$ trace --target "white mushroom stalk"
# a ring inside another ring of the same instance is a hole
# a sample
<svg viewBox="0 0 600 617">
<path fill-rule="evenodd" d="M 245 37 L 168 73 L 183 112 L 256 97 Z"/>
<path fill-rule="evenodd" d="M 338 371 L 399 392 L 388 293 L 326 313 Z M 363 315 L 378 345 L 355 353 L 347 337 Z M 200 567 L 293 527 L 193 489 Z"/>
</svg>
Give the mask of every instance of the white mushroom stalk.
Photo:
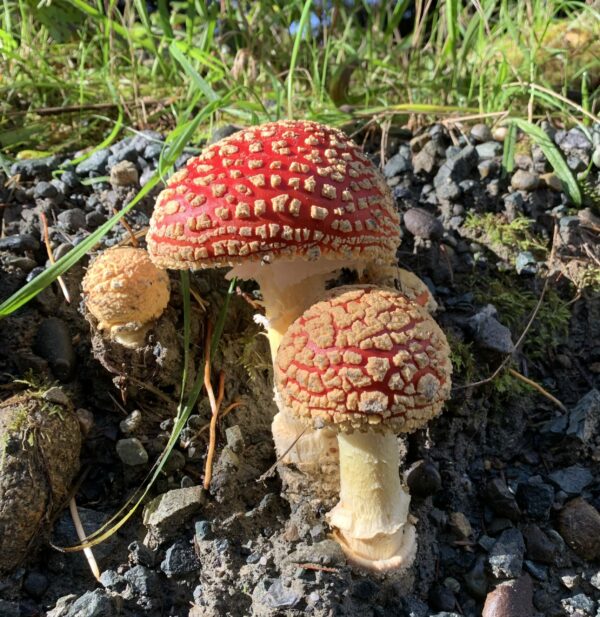
<svg viewBox="0 0 600 617">
<path fill-rule="evenodd" d="M 328 523 L 334 528 L 334 536 L 351 562 L 358 566 L 377 571 L 398 570 L 409 566 L 414 559 L 417 547 L 415 526 L 408 521 L 410 496 L 401 486 L 399 472 L 399 450 L 396 436 L 389 432 L 384 433 L 356 431 L 350 434 L 342 433 L 338 434 L 340 474 L 340 493 L 339 502 L 327 516 Z"/>
<path fill-rule="evenodd" d="M 338 433 L 340 476 L 340 498 L 327 518 L 350 563 L 375 571 L 399 570 L 410 566 L 416 552 L 416 532 L 408 514 L 410 497 L 401 485 L 399 474 L 399 449 L 395 434 L 414 431 L 439 413 L 450 392 L 449 346 L 441 330 L 423 307 L 395 290 L 368 286 L 338 288 L 310 308 L 292 324 L 282 339 L 275 362 L 276 385 L 285 412 L 312 426 L 320 425 Z"/>
</svg>

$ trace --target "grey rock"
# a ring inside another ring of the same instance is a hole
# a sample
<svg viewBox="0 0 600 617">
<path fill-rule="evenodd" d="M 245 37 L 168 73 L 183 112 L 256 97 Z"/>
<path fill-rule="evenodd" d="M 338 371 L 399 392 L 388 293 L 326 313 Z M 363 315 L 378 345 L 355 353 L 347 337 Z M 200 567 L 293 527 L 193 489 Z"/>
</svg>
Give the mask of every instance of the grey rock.
<svg viewBox="0 0 600 617">
<path fill-rule="evenodd" d="M 561 600 L 561 604 L 564 610 L 567 615 L 577 615 L 577 617 L 594 617 L 595 611 L 595 602 L 585 594 L 580 593 L 573 596 Z"/>
<path fill-rule="evenodd" d="M 96 228 L 105 223 L 107 219 L 105 215 L 97 211 L 93 211 L 86 214 L 86 220 L 85 218 L 86 227 L 91 228 Z"/>
<path fill-rule="evenodd" d="M 440 490 L 442 485 L 442 481 L 440 473 L 437 466 L 433 462 L 425 460 L 420 460 L 411 465 L 406 475 L 406 481 L 411 495 L 421 497 L 426 497 L 434 494 Z"/>
<path fill-rule="evenodd" d="M 420 208 L 410 208 L 404 215 L 404 223 L 407 229 L 413 236 L 424 239 L 436 240 L 442 237 L 444 230 L 441 222 L 427 210 Z"/>
<path fill-rule="evenodd" d="M 40 247 L 40 243 L 34 237 L 29 234 L 20 234 L 16 235 L 11 235 L 0 239 L 0 251 L 10 251 L 20 253 L 27 251 L 37 251 Z"/>
<path fill-rule="evenodd" d="M 113 603 L 111 599 L 106 592 L 100 589 L 86 592 L 71 605 L 67 613 L 67 617 L 113 617 L 116 613 Z"/>
<path fill-rule="evenodd" d="M 566 430 L 566 434 L 576 438 L 585 444 L 592 441 L 600 432 L 600 390 L 593 389 L 580 399 L 577 404 L 570 412 Z"/>
<path fill-rule="evenodd" d="M 488 583 L 485 571 L 485 556 L 479 555 L 475 560 L 472 566 L 464 576 L 465 584 L 471 595 L 477 598 L 483 598 L 487 595 Z"/>
<path fill-rule="evenodd" d="M 480 143 L 487 142 L 493 139 L 492 132 L 490 128 L 486 125 L 482 123 L 477 123 L 471 128 L 470 135 L 475 141 Z"/>
<path fill-rule="evenodd" d="M 596 168 L 600 169 L 600 146 L 596 146 L 596 147 L 593 152 L 591 159 L 593 163 Z"/>
<path fill-rule="evenodd" d="M 472 332 L 475 341 L 480 347 L 501 353 L 510 353 L 515 349 L 510 330 L 496 319 L 497 312 L 494 306 L 490 304 L 483 308 L 475 315 L 469 319 L 468 324 Z"/>
<path fill-rule="evenodd" d="M 433 172 L 437 165 L 437 164 L 441 157 L 445 156 L 443 147 L 435 140 L 431 140 L 425 144 L 422 150 L 414 155 L 413 154 L 412 164 L 413 170 L 415 174 L 425 173 L 429 174 Z"/>
<path fill-rule="evenodd" d="M 451 200 L 457 198 L 462 193 L 458 183 L 467 178 L 478 163 L 478 155 L 476 149 L 472 146 L 467 146 L 462 149 L 453 157 L 448 159 L 440 168 L 434 179 L 434 185 L 437 196 L 441 199 Z"/>
<path fill-rule="evenodd" d="M 587 486 L 593 482 L 594 477 L 590 470 L 584 467 L 578 465 L 574 465 L 569 467 L 552 472 L 548 477 L 554 483 L 567 494 L 572 496 L 579 495 Z"/>
<path fill-rule="evenodd" d="M 302 598 L 301 594 L 291 588 L 285 587 L 281 579 L 276 579 L 270 586 L 263 599 L 266 605 L 274 609 L 291 609 L 298 605 Z"/>
<path fill-rule="evenodd" d="M 521 512 L 517 504 L 515 496 L 511 493 L 506 484 L 501 478 L 495 478 L 487 484 L 486 493 L 487 502 L 496 514 L 507 518 L 514 521 L 520 520 Z"/>
<path fill-rule="evenodd" d="M 531 524 L 524 527 L 523 532 L 526 543 L 527 551 L 527 556 L 532 560 L 551 565 L 555 563 L 557 552 L 557 547 L 547 535 L 536 525 Z"/>
<path fill-rule="evenodd" d="M 156 564 L 156 553 L 140 541 L 133 541 L 128 547 L 130 564 L 141 565 L 151 568 Z"/>
<path fill-rule="evenodd" d="M 521 575 L 525 550 L 525 545 L 523 537 L 519 530 L 512 528 L 503 531 L 490 552 L 488 560 L 493 575 L 497 578 L 515 578 Z"/>
<path fill-rule="evenodd" d="M 81 229 L 85 229 L 86 223 L 86 214 L 81 208 L 72 208 L 67 210 L 60 212 L 57 217 L 59 224 L 70 233 L 75 233 Z"/>
<path fill-rule="evenodd" d="M 235 425 L 230 427 L 225 430 L 225 434 L 228 447 L 235 453 L 239 454 L 243 451 L 245 446 L 242 431 L 239 425 Z"/>
<path fill-rule="evenodd" d="M 149 541 L 153 543 L 159 543 L 168 539 L 178 532 L 184 524 L 200 510 L 205 501 L 204 490 L 199 485 L 190 488 L 174 489 L 152 500 L 144 509 L 143 522 L 149 531 Z"/>
<path fill-rule="evenodd" d="M 574 150 L 578 150 L 587 151 L 591 149 L 592 143 L 584 133 L 578 128 L 575 127 L 566 132 L 559 132 L 556 136 L 556 141 L 563 152 L 568 153 L 572 152 Z"/>
<path fill-rule="evenodd" d="M 476 146 L 476 150 L 480 160 L 492 159 L 502 154 L 503 149 L 501 144 L 497 142 L 493 141 L 489 141 Z"/>
<path fill-rule="evenodd" d="M 522 194 L 517 192 L 513 192 L 515 193 L 510 193 L 504 196 L 504 206 L 507 217 L 509 221 L 513 221 L 516 218 L 523 213 L 524 201 Z"/>
<path fill-rule="evenodd" d="M 129 186 L 133 186 L 137 184 L 139 179 L 139 174 L 135 164 L 127 160 L 122 160 L 110 168 L 110 181 L 113 186 L 120 186 L 124 187 Z"/>
<path fill-rule="evenodd" d="M 69 243 L 63 243 L 58 246 L 54 252 L 54 257 L 57 261 L 59 259 L 68 253 L 73 247 L 73 245 Z"/>
<path fill-rule="evenodd" d="M 126 161 L 131 163 L 135 163 L 139 156 L 138 151 L 132 143 L 128 143 L 117 149 L 113 147 L 113 151 L 106 163 L 106 168 L 109 170 L 121 163 Z"/>
<path fill-rule="evenodd" d="M 141 565 L 137 565 L 124 573 L 124 578 L 131 587 L 134 593 L 141 596 L 157 596 L 160 592 L 160 581 L 158 575 L 153 571 Z"/>
<path fill-rule="evenodd" d="M 24 272 L 31 272 L 37 265 L 36 261 L 27 257 L 9 256 L 4 260 L 4 264 L 8 267 L 18 268 Z"/>
<path fill-rule="evenodd" d="M 41 357 L 47 360 L 55 377 L 61 381 L 65 382 L 69 381 L 72 376 L 75 365 L 75 354 L 70 333 L 68 327 L 65 322 L 56 317 L 49 317 L 41 322 L 34 341 L 33 351 Z"/>
<path fill-rule="evenodd" d="M 149 458 L 148 454 L 142 443 L 136 438 L 119 439 L 116 444 L 116 448 L 117 454 L 122 462 L 126 465 L 133 466 L 146 464 L 148 462 Z"/>
<path fill-rule="evenodd" d="M 499 167 L 497 162 L 490 158 L 483 160 L 478 164 L 477 168 L 481 179 L 485 179 L 488 178 L 496 173 Z"/>
<path fill-rule="evenodd" d="M 537 174 L 519 169 L 513 175 L 511 179 L 511 185 L 515 190 L 530 191 L 534 191 L 539 185 L 539 178 Z"/>
<path fill-rule="evenodd" d="M 151 143 L 147 145 L 143 152 L 143 155 L 146 160 L 159 159 L 161 152 L 164 147 L 164 143 Z"/>
<path fill-rule="evenodd" d="M 20 175 L 24 179 L 29 179 L 45 177 L 50 177 L 51 172 L 58 165 L 59 159 L 55 156 L 53 156 L 44 158 L 20 160 L 12 164 L 10 170 L 11 176 Z"/>
<path fill-rule="evenodd" d="M 125 419 L 120 422 L 119 427 L 122 432 L 126 434 L 131 433 L 135 431 L 140 427 L 142 420 L 142 414 L 140 410 L 136 409 L 129 414 Z"/>
<path fill-rule="evenodd" d="M 508 581 L 499 585 L 487 596 L 481 617 L 531 617 L 534 611 L 533 604 L 533 587 L 531 579 L 528 575 L 524 575 L 516 580 Z"/>
<path fill-rule="evenodd" d="M 107 149 L 102 149 L 95 152 L 85 160 L 80 163 L 76 166 L 75 171 L 79 176 L 88 175 L 92 172 L 96 174 L 104 174 L 106 171 L 106 166 L 111 152 Z"/>
<path fill-rule="evenodd" d="M 590 584 L 595 588 L 599 590 L 600 590 L 600 570 L 596 572 L 590 577 Z"/>
<path fill-rule="evenodd" d="M 210 522 L 205 520 L 201 520 L 195 522 L 195 533 L 196 537 L 200 540 L 210 540 L 214 538 L 212 527 Z"/>
<path fill-rule="evenodd" d="M 194 547 L 184 540 L 179 540 L 167 549 L 164 559 L 160 566 L 161 570 L 170 578 L 181 576 L 197 571 L 200 567 L 200 562 L 194 551 Z"/>
<path fill-rule="evenodd" d="M 520 251 L 517 256 L 515 262 L 515 269 L 518 274 L 525 274 L 532 275 L 537 273 L 538 269 L 538 265 L 537 261 L 532 253 L 528 251 Z"/>
<path fill-rule="evenodd" d="M 34 192 L 35 197 L 40 198 L 47 198 L 52 199 L 58 195 L 58 190 L 54 185 L 49 182 L 42 181 L 37 183 L 35 187 Z"/>
<path fill-rule="evenodd" d="M 124 590 L 126 586 L 126 581 L 124 577 L 113 570 L 108 569 L 102 572 L 100 576 L 100 583 L 106 588 L 119 592 Z"/>
<path fill-rule="evenodd" d="M 77 174 L 73 171 L 68 170 L 61 174 L 60 179 L 67 189 L 73 189 L 79 187 L 81 184 L 80 179 Z"/>
<path fill-rule="evenodd" d="M 401 146 L 400 151 L 389 159 L 384 167 L 383 173 L 386 178 L 390 178 L 407 171 L 411 170 L 410 149 L 406 146 Z"/>
<path fill-rule="evenodd" d="M 553 487 L 540 481 L 530 481 L 526 483 L 519 483 L 516 494 L 518 504 L 528 515 L 535 519 L 542 520 L 548 520 L 552 506 L 554 502 L 554 491 Z"/>
</svg>

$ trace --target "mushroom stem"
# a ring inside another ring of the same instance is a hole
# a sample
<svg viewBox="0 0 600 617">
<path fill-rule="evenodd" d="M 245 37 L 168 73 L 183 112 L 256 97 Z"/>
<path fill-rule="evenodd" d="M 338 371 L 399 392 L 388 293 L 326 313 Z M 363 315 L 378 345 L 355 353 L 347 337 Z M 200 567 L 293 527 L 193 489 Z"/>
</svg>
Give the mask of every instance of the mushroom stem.
<svg viewBox="0 0 600 617">
<path fill-rule="evenodd" d="M 399 474 L 399 450 L 396 436 L 390 432 L 362 432 L 356 431 L 350 434 L 342 433 L 338 435 L 340 462 L 340 501 L 328 515 L 328 521 L 334 529 L 334 535 L 351 563 L 375 571 L 386 571 L 410 567 L 416 553 L 416 534 L 414 526 L 407 521 L 410 497 L 401 485 Z"/>
</svg>

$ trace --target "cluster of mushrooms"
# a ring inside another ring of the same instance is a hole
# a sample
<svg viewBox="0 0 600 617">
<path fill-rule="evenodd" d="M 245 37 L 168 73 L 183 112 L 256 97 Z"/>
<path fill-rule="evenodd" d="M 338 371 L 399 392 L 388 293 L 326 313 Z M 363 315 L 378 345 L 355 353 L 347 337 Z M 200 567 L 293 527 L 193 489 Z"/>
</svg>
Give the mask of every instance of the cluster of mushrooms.
<svg viewBox="0 0 600 617">
<path fill-rule="evenodd" d="M 335 537 L 353 565 L 379 572 L 404 569 L 412 563 L 416 552 L 416 532 L 408 514 L 410 498 L 400 479 L 398 434 L 414 431 L 439 413 L 450 392 L 451 370 L 447 340 L 429 312 L 436 305 L 424 284 L 414 275 L 396 267 L 396 252 L 400 242 L 400 224 L 390 191 L 378 170 L 351 139 L 338 130 L 310 121 L 280 121 L 244 129 L 208 147 L 171 178 L 157 200 L 147 236 L 148 254 L 137 249 L 115 249 L 98 258 L 87 273 L 83 288 L 89 300 L 93 290 L 121 292 L 123 272 L 136 268 L 147 275 L 138 278 L 135 303 L 143 306 L 146 319 L 114 317 L 112 300 L 95 314 L 100 326 L 125 345 L 137 343 L 168 302 L 168 279 L 162 269 L 230 268 L 228 278 L 252 279 L 259 284 L 265 307 L 264 321 L 274 362 L 275 398 L 279 411 L 273 422 L 274 445 L 282 463 L 303 471 L 311 482 L 328 464 L 339 500 L 327 517 Z M 362 284 L 326 289 L 344 268 L 356 271 Z M 121 262 L 114 266 L 108 260 L 112 252 Z M 132 296 L 122 295 L 127 306 Z"/>
</svg>

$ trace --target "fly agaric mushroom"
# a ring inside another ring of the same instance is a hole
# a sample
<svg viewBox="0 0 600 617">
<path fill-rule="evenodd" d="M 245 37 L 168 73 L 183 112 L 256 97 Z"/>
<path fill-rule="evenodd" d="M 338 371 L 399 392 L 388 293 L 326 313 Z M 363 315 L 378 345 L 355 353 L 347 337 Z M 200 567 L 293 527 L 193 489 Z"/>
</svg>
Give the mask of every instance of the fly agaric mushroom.
<svg viewBox="0 0 600 617">
<path fill-rule="evenodd" d="M 319 297 L 332 274 L 344 267 L 361 269 L 366 263 L 387 261 L 400 241 L 399 221 L 391 194 L 381 174 L 354 142 L 338 130 L 310 121 L 279 121 L 245 129 L 211 145 L 170 178 L 168 186 L 158 197 L 147 236 L 148 249 L 153 261 L 162 268 L 196 269 L 230 266 L 229 278 L 254 279 L 259 283 L 264 300 L 271 348 L 274 357 L 281 337 L 291 322 Z"/>
<path fill-rule="evenodd" d="M 89 312 L 97 321 L 98 329 L 107 333 L 111 339 L 128 348 L 136 348 L 143 345 L 147 333 L 153 323 L 163 312 L 169 301 L 170 287 L 167 273 L 154 265 L 144 249 L 130 247 L 117 247 L 106 251 L 96 258 L 89 268 L 82 282 L 85 304 Z"/>
<path fill-rule="evenodd" d="M 301 313 L 323 295 L 327 281 L 344 267 L 361 270 L 368 263 L 387 263 L 400 242 L 400 227 L 392 196 L 382 175 L 352 140 L 338 130 L 314 122 L 302 121 L 279 121 L 245 129 L 209 146 L 169 179 L 168 186 L 158 197 L 147 237 L 149 253 L 154 262 L 163 268 L 194 269 L 230 266 L 228 277 L 257 280 L 264 298 L 267 331 L 273 359 L 284 331 Z M 292 419 L 278 414 L 272 427 L 278 454 L 286 452 L 288 443 L 296 443 L 295 453 L 288 453 L 288 457 L 304 458 L 310 466 L 320 453 L 330 452 L 329 444 L 322 441 L 323 432 L 298 438 L 303 429 Z M 299 453 L 306 443 L 304 456 Z"/>
<path fill-rule="evenodd" d="M 366 286 L 338 288 L 326 299 L 312 306 L 290 326 L 280 345 L 275 364 L 275 378 L 282 405 L 307 424 L 329 426 L 338 431 L 340 466 L 340 501 L 328 515 L 329 522 L 350 562 L 373 571 L 385 571 L 409 567 L 416 553 L 416 532 L 408 517 L 410 497 L 401 485 L 399 474 L 399 450 L 396 435 L 413 431 L 438 414 L 449 395 L 451 383 L 450 351 L 444 334 L 426 310 L 397 291 Z"/>
</svg>

